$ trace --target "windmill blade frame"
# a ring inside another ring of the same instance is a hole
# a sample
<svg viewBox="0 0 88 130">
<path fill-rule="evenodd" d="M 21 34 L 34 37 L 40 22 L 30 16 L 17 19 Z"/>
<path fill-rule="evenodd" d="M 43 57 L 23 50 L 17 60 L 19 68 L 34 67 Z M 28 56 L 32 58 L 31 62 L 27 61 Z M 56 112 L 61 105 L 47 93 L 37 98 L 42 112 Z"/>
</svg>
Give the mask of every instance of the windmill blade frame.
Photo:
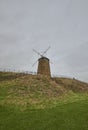
<svg viewBox="0 0 88 130">
<path fill-rule="evenodd" d="M 44 54 L 42 54 L 34 49 L 32 50 L 37 54 L 41 57 L 41 58 L 45 56 L 44 55 L 51 47 L 50 46 L 42 53 Z M 38 61 L 38 60 L 35 62 L 34 63 L 32 66 L 33 67 Z"/>
<path fill-rule="evenodd" d="M 33 67 L 38 61 L 38 60 L 35 62 L 34 63 L 32 66 Z"/>
<path fill-rule="evenodd" d="M 44 52 L 42 55 L 43 57 L 44 55 L 44 54 L 52 47 L 49 46 Z"/>
<path fill-rule="evenodd" d="M 42 55 L 34 49 L 33 50 L 33 51 L 42 57 Z"/>
</svg>

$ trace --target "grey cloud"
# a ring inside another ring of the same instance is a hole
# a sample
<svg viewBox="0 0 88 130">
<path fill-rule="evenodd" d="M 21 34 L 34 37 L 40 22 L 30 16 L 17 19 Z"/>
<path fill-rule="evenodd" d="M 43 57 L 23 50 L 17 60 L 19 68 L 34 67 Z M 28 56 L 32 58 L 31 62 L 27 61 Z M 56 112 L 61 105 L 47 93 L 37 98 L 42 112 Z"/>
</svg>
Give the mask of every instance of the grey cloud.
<svg viewBox="0 0 88 130">
<path fill-rule="evenodd" d="M 0 68 L 4 68 L 11 67 L 17 69 L 19 69 L 31 71 L 36 71 L 37 67 L 37 63 L 34 68 L 31 68 L 32 64 L 39 58 L 32 50 L 35 49 L 40 52 L 44 51 L 50 44 L 51 48 L 48 52 L 46 56 L 50 58 L 53 63 L 51 66 L 51 69 L 52 73 L 59 75 L 64 75 L 75 76 L 75 75 L 82 80 L 87 81 L 88 83 L 88 66 L 87 68 L 88 60 L 88 42 L 87 44 L 88 38 L 88 0 L 35 0 L 0 0 Z"/>
</svg>

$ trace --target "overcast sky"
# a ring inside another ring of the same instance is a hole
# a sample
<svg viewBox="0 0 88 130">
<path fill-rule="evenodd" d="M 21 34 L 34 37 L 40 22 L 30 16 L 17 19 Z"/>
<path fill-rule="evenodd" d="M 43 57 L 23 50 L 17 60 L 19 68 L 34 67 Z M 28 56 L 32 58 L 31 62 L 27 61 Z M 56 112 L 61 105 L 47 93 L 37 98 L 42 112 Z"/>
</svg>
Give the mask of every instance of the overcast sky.
<svg viewBox="0 0 88 130">
<path fill-rule="evenodd" d="M 33 52 L 33 49 L 35 49 L 39 52 L 42 53 L 49 47 L 47 46 L 51 46 L 51 47 L 45 56 L 46 56 L 50 59 L 53 64 L 51 64 L 51 70 L 52 74 L 58 75 L 62 75 L 74 77 L 81 80 L 88 82 L 88 0 L 0 0 L 0 68 L 2 69 L 6 68 L 7 69 L 11 69 L 29 71 L 37 71 L 37 63 L 33 68 L 32 65 L 39 57 L 36 53 Z"/>
</svg>

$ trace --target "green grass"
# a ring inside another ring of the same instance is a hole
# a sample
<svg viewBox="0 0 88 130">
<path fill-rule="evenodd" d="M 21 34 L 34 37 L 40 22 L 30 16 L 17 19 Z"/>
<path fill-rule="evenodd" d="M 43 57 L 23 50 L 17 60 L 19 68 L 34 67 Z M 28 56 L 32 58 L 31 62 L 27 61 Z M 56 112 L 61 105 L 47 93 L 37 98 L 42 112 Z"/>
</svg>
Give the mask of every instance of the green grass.
<svg viewBox="0 0 88 130">
<path fill-rule="evenodd" d="M 0 106 L 0 130 L 88 130 L 88 100 L 81 100 L 79 101 L 73 102 L 71 103 L 63 104 L 59 106 L 59 104 L 57 104 L 57 106 L 52 108 L 38 109 L 31 109 L 27 108 L 25 111 L 21 111 L 15 107 L 15 108 L 12 106 Z"/>
</svg>

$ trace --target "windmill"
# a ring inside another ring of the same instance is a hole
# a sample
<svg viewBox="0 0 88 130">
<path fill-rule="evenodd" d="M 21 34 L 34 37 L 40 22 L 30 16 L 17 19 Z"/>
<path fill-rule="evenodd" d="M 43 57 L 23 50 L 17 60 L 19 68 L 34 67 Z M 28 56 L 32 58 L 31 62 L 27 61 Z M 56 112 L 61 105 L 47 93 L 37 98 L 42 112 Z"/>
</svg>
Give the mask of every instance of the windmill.
<svg viewBox="0 0 88 130">
<path fill-rule="evenodd" d="M 31 66 L 34 66 L 37 62 L 38 60 L 38 65 L 37 74 L 40 75 L 38 74 L 43 75 L 45 75 L 51 77 L 50 66 L 50 64 L 48 63 L 50 63 L 48 58 L 44 56 L 46 53 L 50 48 L 50 46 L 42 53 L 44 54 L 42 54 L 37 51 L 33 49 L 33 51 L 39 55 L 41 57 Z"/>
</svg>

